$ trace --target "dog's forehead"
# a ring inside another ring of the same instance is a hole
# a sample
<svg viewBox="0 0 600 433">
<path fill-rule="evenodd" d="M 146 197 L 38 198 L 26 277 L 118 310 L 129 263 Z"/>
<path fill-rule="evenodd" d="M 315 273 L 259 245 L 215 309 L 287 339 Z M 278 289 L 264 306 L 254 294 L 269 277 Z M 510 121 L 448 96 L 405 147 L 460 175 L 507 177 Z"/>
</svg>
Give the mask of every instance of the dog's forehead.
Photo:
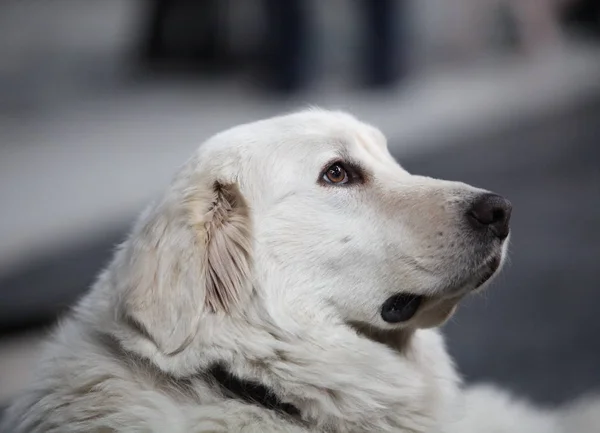
<svg viewBox="0 0 600 433">
<path fill-rule="evenodd" d="M 272 118 L 235 127 L 216 135 L 201 147 L 198 160 L 202 163 L 196 169 L 201 170 L 207 168 L 233 178 L 237 177 L 234 173 L 249 181 L 256 182 L 263 178 L 271 179 L 276 175 L 288 179 L 294 174 L 312 178 L 323 165 L 335 159 L 350 160 L 375 169 L 377 165 L 383 166 L 396 165 L 388 151 L 385 136 L 377 128 L 359 120 L 347 113 L 322 110 L 310 110 Z"/>
<path fill-rule="evenodd" d="M 274 119 L 266 130 L 259 127 L 256 132 L 259 139 L 265 140 L 266 151 L 280 153 L 284 156 L 303 159 L 303 157 L 317 156 L 321 153 L 336 153 L 342 155 L 347 155 L 366 152 L 370 154 L 379 153 L 387 148 L 385 136 L 377 128 L 360 121 L 347 113 L 316 110 L 312 110 Z"/>
</svg>

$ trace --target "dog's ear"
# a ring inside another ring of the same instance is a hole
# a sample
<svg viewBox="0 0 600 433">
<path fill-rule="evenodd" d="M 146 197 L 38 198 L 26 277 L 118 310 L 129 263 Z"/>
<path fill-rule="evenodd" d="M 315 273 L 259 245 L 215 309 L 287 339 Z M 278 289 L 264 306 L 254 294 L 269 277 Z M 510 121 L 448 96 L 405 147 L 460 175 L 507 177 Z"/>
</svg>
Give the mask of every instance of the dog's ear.
<svg viewBox="0 0 600 433">
<path fill-rule="evenodd" d="M 121 270 L 120 275 L 125 275 L 125 290 L 121 302 L 121 315 L 129 326 L 154 343 L 161 352 L 167 355 L 175 355 L 187 347 L 197 333 L 201 319 L 211 314 L 232 314 L 238 311 L 245 298 L 251 294 L 252 288 L 250 280 L 251 254 L 251 242 L 249 210 L 236 184 L 206 183 L 199 182 L 192 187 L 184 188 L 151 210 L 140 221 L 128 243 L 120 264 Z"/>
</svg>

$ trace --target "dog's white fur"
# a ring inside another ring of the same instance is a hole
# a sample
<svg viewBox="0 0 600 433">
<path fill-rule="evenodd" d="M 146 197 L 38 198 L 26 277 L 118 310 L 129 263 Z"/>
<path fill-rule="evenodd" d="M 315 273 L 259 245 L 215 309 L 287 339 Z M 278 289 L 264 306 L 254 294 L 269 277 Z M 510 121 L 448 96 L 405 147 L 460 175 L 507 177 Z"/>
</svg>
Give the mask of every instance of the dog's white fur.
<svg viewBox="0 0 600 433">
<path fill-rule="evenodd" d="M 182 168 L 162 198 L 143 213 L 131 233 L 88 294 L 54 333 L 31 386 L 9 409 L 3 426 L 12 433 L 62 432 L 338 432 L 541 432 L 560 427 L 555 417 L 520 404 L 513 407 L 505 395 L 481 388 L 462 394 L 458 378 L 440 335 L 432 328 L 451 316 L 458 301 L 476 286 L 468 277 L 487 253 L 504 255 L 505 243 L 486 249 L 476 247 L 462 221 L 465 204 L 482 191 L 467 185 L 410 175 L 393 160 L 380 131 L 346 114 L 315 109 L 237 127 L 210 138 Z M 263 383 L 302 413 L 299 422 L 265 408 L 224 397 L 202 373 L 216 362 L 224 363 L 235 376 Z M 400 325 L 389 325 L 379 315 L 383 301 L 400 291 L 426 295 L 428 300 L 412 319 Z M 357 185 L 339 186 L 325 184 L 319 175 L 335 159 L 358 164 L 363 172 Z M 520 418 L 521 430 L 496 421 L 503 414 Z"/>
</svg>

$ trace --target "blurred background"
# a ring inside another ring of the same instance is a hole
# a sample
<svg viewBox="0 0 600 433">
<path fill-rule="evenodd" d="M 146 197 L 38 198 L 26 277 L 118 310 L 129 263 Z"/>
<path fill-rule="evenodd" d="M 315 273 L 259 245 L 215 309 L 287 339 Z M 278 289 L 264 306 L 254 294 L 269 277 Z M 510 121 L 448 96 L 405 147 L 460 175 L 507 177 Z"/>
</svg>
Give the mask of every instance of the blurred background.
<svg viewBox="0 0 600 433">
<path fill-rule="evenodd" d="M 348 110 L 385 131 L 393 154 L 409 171 L 471 183 L 506 195 L 514 204 L 510 262 L 490 291 L 468 300 L 445 329 L 451 351 L 468 382 L 493 381 L 541 404 L 556 405 L 600 388 L 600 2 L 596 0 L 3 0 L 0 4 L 0 407 L 19 391 L 31 373 L 42 338 L 62 312 L 85 292 L 144 204 L 164 187 L 175 170 L 205 138 L 225 127 L 311 105 Z"/>
</svg>

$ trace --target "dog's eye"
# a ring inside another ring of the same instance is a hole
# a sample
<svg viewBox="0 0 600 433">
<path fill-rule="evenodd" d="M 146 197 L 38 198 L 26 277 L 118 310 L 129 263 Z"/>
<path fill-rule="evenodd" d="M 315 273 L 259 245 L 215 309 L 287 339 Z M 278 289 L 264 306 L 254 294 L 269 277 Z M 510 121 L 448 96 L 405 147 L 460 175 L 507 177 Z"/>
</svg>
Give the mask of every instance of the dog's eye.
<svg viewBox="0 0 600 433">
<path fill-rule="evenodd" d="M 331 166 L 327 169 L 323 175 L 323 180 L 328 183 L 333 184 L 344 184 L 349 181 L 349 177 L 347 172 L 341 164 L 337 163 Z"/>
</svg>

